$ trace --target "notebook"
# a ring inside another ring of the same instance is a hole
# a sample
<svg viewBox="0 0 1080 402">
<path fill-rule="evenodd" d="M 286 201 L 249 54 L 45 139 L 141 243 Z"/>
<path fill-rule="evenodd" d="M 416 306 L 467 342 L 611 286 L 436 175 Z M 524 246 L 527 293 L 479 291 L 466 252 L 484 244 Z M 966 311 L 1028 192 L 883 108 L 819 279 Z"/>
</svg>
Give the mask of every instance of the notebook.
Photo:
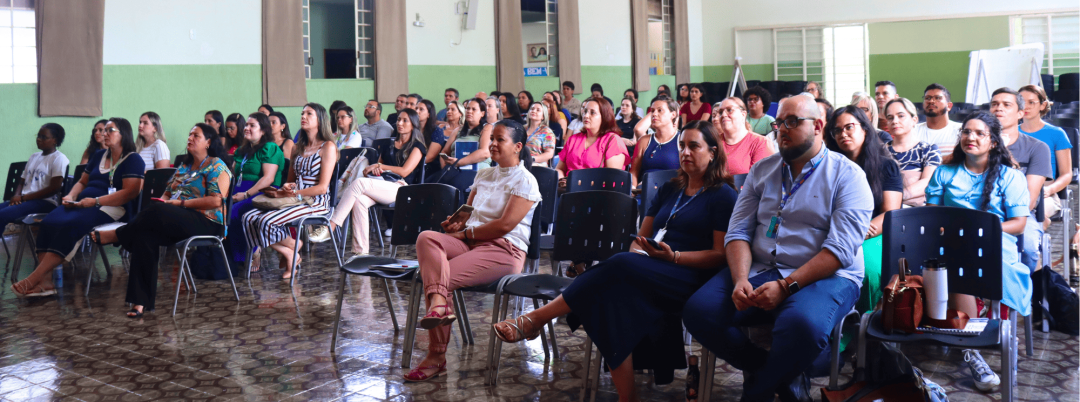
<svg viewBox="0 0 1080 402">
<path fill-rule="evenodd" d="M 988 323 L 989 319 L 987 318 L 973 318 L 968 320 L 968 321 L 964 329 L 948 329 L 925 326 L 919 326 L 917 331 L 948 335 L 971 336 L 977 336 L 982 334 Z"/>
</svg>

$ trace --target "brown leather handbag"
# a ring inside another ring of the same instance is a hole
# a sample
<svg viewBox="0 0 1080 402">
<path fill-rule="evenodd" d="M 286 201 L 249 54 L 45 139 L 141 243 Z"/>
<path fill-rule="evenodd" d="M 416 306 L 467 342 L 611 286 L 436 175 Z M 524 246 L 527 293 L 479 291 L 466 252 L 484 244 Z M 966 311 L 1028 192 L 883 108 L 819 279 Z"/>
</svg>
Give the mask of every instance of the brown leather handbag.
<svg viewBox="0 0 1080 402">
<path fill-rule="evenodd" d="M 882 325 L 887 332 L 898 331 L 914 334 L 922 319 L 924 312 L 923 302 L 924 300 L 923 277 L 918 275 L 910 275 L 906 258 L 899 258 L 899 273 L 893 276 L 884 290 L 882 295 L 880 307 L 882 311 Z"/>
</svg>

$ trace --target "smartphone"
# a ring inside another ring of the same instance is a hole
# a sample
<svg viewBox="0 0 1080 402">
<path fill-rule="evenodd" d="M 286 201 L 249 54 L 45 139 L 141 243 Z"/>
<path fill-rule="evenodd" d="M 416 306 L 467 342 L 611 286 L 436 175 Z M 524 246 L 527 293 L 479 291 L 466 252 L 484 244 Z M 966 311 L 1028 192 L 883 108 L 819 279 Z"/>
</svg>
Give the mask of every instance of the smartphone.
<svg viewBox="0 0 1080 402">
<path fill-rule="evenodd" d="M 474 209 L 471 205 L 463 204 L 454 213 L 448 220 L 450 224 L 461 223 L 463 224 L 467 221 Z"/>
<path fill-rule="evenodd" d="M 650 246 L 658 250 L 662 250 L 662 249 L 659 245 L 654 239 L 646 237 L 643 237 Z M 631 234 L 630 236 L 632 240 L 642 236 Z"/>
<path fill-rule="evenodd" d="M 75 201 L 67 200 L 63 200 L 63 204 L 69 205 L 73 205 L 78 203 Z"/>
<path fill-rule="evenodd" d="M 444 159 L 451 159 L 451 156 L 450 156 L 446 154 L 440 153 L 440 157 Z"/>
</svg>

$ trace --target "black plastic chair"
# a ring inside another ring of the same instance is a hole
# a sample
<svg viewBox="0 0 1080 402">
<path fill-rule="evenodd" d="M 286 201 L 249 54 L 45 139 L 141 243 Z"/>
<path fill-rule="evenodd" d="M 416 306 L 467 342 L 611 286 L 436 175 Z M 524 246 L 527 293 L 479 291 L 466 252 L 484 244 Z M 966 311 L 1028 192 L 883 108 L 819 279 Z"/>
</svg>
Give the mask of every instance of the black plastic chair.
<svg viewBox="0 0 1080 402">
<path fill-rule="evenodd" d="M 338 174 L 339 176 L 344 173 L 344 171 L 355 158 L 362 154 L 366 154 L 366 148 L 350 148 L 348 149 L 344 149 L 339 152 Z"/>
<path fill-rule="evenodd" d="M 421 304 L 423 292 L 418 269 L 401 272 L 381 269 L 374 266 L 392 264 L 410 264 L 415 261 L 396 259 L 397 247 L 415 245 L 420 233 L 426 230 L 442 231 L 441 223 L 456 210 L 459 190 L 449 185 L 433 183 L 406 186 L 399 189 L 395 203 L 399 212 L 394 220 L 392 235 L 390 240 L 391 252 L 390 257 L 365 255 L 354 257 L 339 265 L 341 274 L 337 312 L 331 346 L 331 353 L 335 353 L 346 284 L 347 275 L 357 275 L 383 279 L 383 288 L 386 293 L 389 312 L 396 332 L 400 329 L 387 280 L 406 281 L 410 282 L 411 295 L 407 307 L 406 336 L 402 358 L 402 367 L 408 368 L 411 363 L 411 357 L 418 315 L 417 311 Z"/>
<path fill-rule="evenodd" d="M 36 248 L 35 241 L 30 228 L 34 226 L 39 226 L 40 222 L 48 213 L 35 213 L 24 216 L 12 223 L 21 228 L 21 236 L 23 240 L 28 248 L 36 266 L 39 261 L 35 252 L 33 252 Z M 66 171 L 63 179 L 61 188 L 58 193 L 58 199 L 68 194 L 75 181 Z M 16 270 L 21 265 L 22 253 L 22 248 L 16 249 Z M 85 165 L 77 165 L 75 172 L 78 174 Z M 67 170 L 70 166 L 64 168 Z"/>
<path fill-rule="evenodd" d="M 229 257 L 223 245 L 230 217 L 230 213 L 234 203 L 231 193 L 232 182 L 230 180 L 230 189 L 224 193 L 225 204 L 223 208 L 224 218 L 224 224 L 221 232 L 215 235 L 208 235 L 192 236 L 174 244 L 180 262 L 174 306 L 171 314 L 175 316 L 179 300 L 180 290 L 185 278 L 185 271 L 192 293 L 198 293 L 194 283 L 194 276 L 188 263 L 187 256 L 189 250 L 194 247 L 217 247 L 224 261 L 237 302 L 240 301 L 236 284 L 232 274 L 232 270 L 229 266 Z M 244 235 L 240 233 L 235 235 Z"/>
<path fill-rule="evenodd" d="M 394 204 L 387 205 L 375 204 L 369 210 L 370 217 L 369 222 L 373 223 L 372 227 L 376 233 L 376 237 L 379 241 L 381 250 L 384 246 L 382 228 L 379 218 L 386 211 L 392 211 L 396 209 Z M 416 183 L 410 183 L 410 185 L 415 184 L 423 184 L 426 173 L 426 164 L 421 160 L 415 169 L 420 169 L 419 175 L 415 178 L 419 181 Z M 475 177 L 476 172 L 467 170 L 462 172 L 462 174 L 468 174 L 469 171 Z M 458 203 L 464 203 L 464 196 L 459 196 L 463 198 Z"/>
<path fill-rule="evenodd" d="M 151 198 L 159 198 L 163 195 L 176 171 L 176 168 L 164 168 L 160 169 L 152 169 L 145 172 L 142 190 L 139 195 L 135 200 L 135 210 L 131 212 L 128 216 L 133 217 L 137 215 L 141 210 L 151 202 Z M 95 251 L 100 254 L 105 268 L 107 272 L 111 266 L 102 245 L 95 243 L 92 248 L 90 261 L 91 265 L 88 269 L 86 285 L 86 293 L 88 293 L 94 270 L 93 265 L 93 254 Z M 90 231 L 103 231 L 114 230 L 127 224 L 119 221 L 97 226 Z"/>
<path fill-rule="evenodd" d="M 883 257 L 881 287 L 885 287 L 893 275 L 898 272 L 898 258 L 907 258 L 911 274 L 921 274 L 923 261 L 932 258 L 936 259 L 947 267 L 949 293 L 965 294 L 992 300 L 992 311 L 1000 317 L 1000 301 L 1003 296 L 1002 261 L 1002 229 L 999 217 L 990 213 L 963 208 L 945 207 L 922 207 L 890 211 L 885 216 L 883 228 Z M 980 336 L 957 336 L 926 333 L 922 334 L 886 333 L 881 324 L 881 311 L 863 314 L 859 335 L 856 380 L 862 380 L 865 376 L 867 342 L 929 342 L 966 348 L 1001 347 L 1002 397 L 1005 402 L 1013 400 L 1017 354 L 1016 311 L 1011 309 L 1007 319 L 991 319 Z"/>
<path fill-rule="evenodd" d="M 327 211 L 322 214 L 311 214 L 300 217 L 292 222 L 286 224 L 285 227 L 295 228 L 297 234 L 296 239 L 306 239 L 308 225 L 325 225 L 329 230 L 330 220 L 330 216 L 333 214 L 338 192 L 338 174 L 340 169 L 340 159 L 339 164 L 335 166 L 331 176 L 328 191 L 329 198 Z M 337 237 L 334 231 L 330 231 L 330 239 L 334 249 L 334 253 L 338 260 L 340 265 L 343 258 L 343 248 L 339 246 Z M 299 248 L 295 248 L 292 261 L 294 265 L 289 269 L 293 269 L 293 273 L 290 278 L 290 286 L 294 285 L 300 271 L 300 265 L 296 263 L 299 253 Z M 250 278 L 253 245 L 249 245 L 249 250 L 247 258 L 249 268 L 248 277 Z M 314 247 L 309 241 L 308 247 Z"/>
<path fill-rule="evenodd" d="M 187 154 L 180 154 L 175 157 L 175 158 L 173 162 L 173 166 L 171 167 L 177 168 L 180 166 L 183 161 L 187 156 Z"/>
<path fill-rule="evenodd" d="M 663 170 L 650 172 L 643 175 L 641 190 L 641 207 L 638 212 L 638 219 L 643 220 L 661 186 L 670 181 L 677 176 L 678 170 Z"/>
<path fill-rule="evenodd" d="M 530 171 L 537 181 L 542 198 L 541 208 L 539 212 L 541 218 L 542 234 L 550 233 L 549 226 L 555 221 L 556 201 L 558 194 L 558 173 L 555 169 L 539 166 L 531 166 Z"/>
<path fill-rule="evenodd" d="M 623 170 L 610 168 L 592 168 L 588 169 L 581 169 L 570 171 L 567 177 L 567 192 L 575 192 L 596 190 L 611 191 L 629 195 L 631 190 L 631 177 L 629 172 Z"/>
<path fill-rule="evenodd" d="M 27 163 L 24 161 L 11 163 L 5 183 L 3 197 L 3 201 L 7 202 L 13 197 L 19 181 Z M 10 264 L 11 254 L 6 242 L 6 238 L 0 235 L 0 241 L 3 244 L 7 258 L 7 263 Z"/>
<path fill-rule="evenodd" d="M 631 197 L 611 191 L 583 191 L 564 194 L 560 198 L 555 225 L 555 242 L 551 258 L 556 261 L 566 260 L 595 261 L 605 260 L 616 254 L 629 250 L 632 241 L 630 234 L 636 234 L 636 201 Z M 538 300 L 549 301 L 559 296 L 573 280 L 549 274 L 536 274 L 511 278 L 504 284 L 501 294 L 496 295 L 496 301 L 501 300 L 503 306 L 492 319 L 494 323 L 504 319 L 509 295 Z M 489 366 L 490 384 L 495 384 L 498 374 L 497 362 L 501 353 L 501 342 L 496 342 L 493 348 L 489 347 Z M 587 354 L 585 366 L 590 368 L 592 342 L 587 340 L 586 345 Z"/>
</svg>

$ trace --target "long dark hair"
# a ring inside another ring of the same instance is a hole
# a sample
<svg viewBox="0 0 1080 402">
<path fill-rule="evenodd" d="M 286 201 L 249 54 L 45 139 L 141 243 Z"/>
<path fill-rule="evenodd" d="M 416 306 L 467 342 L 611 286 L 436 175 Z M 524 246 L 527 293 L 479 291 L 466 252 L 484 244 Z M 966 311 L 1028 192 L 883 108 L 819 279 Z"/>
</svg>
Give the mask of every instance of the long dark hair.
<svg viewBox="0 0 1080 402">
<path fill-rule="evenodd" d="M 509 98 L 513 98 L 513 95 L 509 93 L 503 93 L 500 95 L 508 98 L 506 103 L 505 104 L 508 116 L 502 116 L 506 119 L 510 119 L 516 121 L 524 126 L 525 123 L 522 117 L 522 113 L 520 108 L 515 97 L 512 101 Z"/>
<path fill-rule="evenodd" d="M 409 140 L 403 145 L 402 150 L 411 150 L 412 148 L 423 144 L 422 140 L 423 134 L 419 127 L 419 117 L 415 110 L 409 108 L 405 108 L 398 112 L 398 119 L 407 116 L 412 126 Z M 395 152 L 395 160 L 394 162 L 396 166 L 402 166 L 407 159 L 408 155 L 404 152 Z M 396 135 L 400 138 L 400 132 Z M 397 129 L 395 126 L 395 133 L 397 133 Z"/>
<path fill-rule="evenodd" d="M 121 156 L 136 152 L 136 145 L 133 136 L 132 127 L 127 119 L 120 117 L 113 117 L 108 120 L 113 123 L 118 129 L 121 136 L 121 148 L 122 146 Z M 109 152 L 112 152 L 107 150 L 105 156 L 106 157 L 110 157 Z"/>
<path fill-rule="evenodd" d="M 715 152 L 715 156 L 706 169 L 703 179 L 704 187 L 708 188 L 716 187 L 726 183 L 735 190 L 734 177 L 727 171 L 726 154 L 721 144 L 720 134 L 710 122 L 699 120 L 693 120 L 683 128 L 683 135 L 689 130 L 696 130 L 700 132 L 705 141 L 711 149 Z M 689 183 L 689 175 L 680 167 L 676 176 L 671 180 L 681 189 L 685 189 Z M 681 141 L 681 135 L 676 140 Z"/>
<path fill-rule="evenodd" d="M 961 132 L 970 120 L 978 120 L 984 123 L 990 130 L 991 147 L 988 153 L 988 163 L 985 172 L 986 176 L 983 182 L 982 199 L 980 210 L 988 211 L 992 193 L 1005 167 L 1015 167 L 1012 156 L 1001 136 L 1001 126 L 997 118 L 984 111 L 978 110 L 965 117 L 961 126 Z M 953 151 L 953 155 L 949 165 L 963 165 L 967 159 L 959 140 Z"/>
<path fill-rule="evenodd" d="M 340 100 L 334 100 L 330 105 L 327 111 L 330 118 L 330 122 L 329 122 L 332 133 L 336 133 L 338 130 L 336 118 L 337 118 L 337 111 L 341 108 L 348 105 L 344 101 Z M 348 133 L 344 133 L 347 135 Z"/>
<path fill-rule="evenodd" d="M 880 139 L 874 126 L 867 115 L 855 105 L 848 105 L 835 111 L 828 119 L 826 126 L 824 138 L 828 149 L 841 153 L 837 142 L 832 133 L 838 118 L 844 114 L 849 114 L 854 117 L 864 131 L 865 137 L 859 155 L 854 161 L 858 165 L 864 170 L 871 189 L 874 202 L 874 209 L 873 216 L 879 214 L 882 207 L 883 198 L 882 189 L 883 181 L 882 172 L 886 163 L 897 163 Z"/>
<path fill-rule="evenodd" d="M 674 95 L 678 103 L 690 102 L 689 96 L 690 84 L 685 83 L 683 84 L 677 84 L 676 91 Z M 688 93 L 685 98 L 680 95 L 682 88 L 686 88 Z"/>
<path fill-rule="evenodd" d="M 424 99 L 419 102 L 424 105 L 428 112 L 428 118 L 421 130 L 423 137 L 422 141 L 426 147 L 430 145 L 433 134 L 438 127 L 437 120 L 437 110 L 434 105 L 433 102 L 427 99 Z"/>
<path fill-rule="evenodd" d="M 91 155 L 95 152 L 102 149 L 106 148 L 103 143 L 95 141 L 93 132 L 93 128 L 92 129 L 91 136 L 85 151 L 86 155 Z M 105 126 L 110 120 L 103 119 L 96 122 L 93 127 L 96 127 L 99 124 L 103 125 L 103 131 Z"/>
<path fill-rule="evenodd" d="M 530 169 L 533 163 L 533 158 L 527 145 L 528 135 L 524 126 L 515 120 L 511 119 L 503 119 L 495 124 L 495 129 L 501 126 L 511 131 L 510 132 L 512 140 L 515 144 L 520 143 L 523 145 L 518 155 L 520 161 L 525 163 L 525 168 Z"/>
<path fill-rule="evenodd" d="M 246 119 L 239 113 L 231 113 L 226 119 L 226 124 L 221 126 L 221 132 L 216 133 L 224 139 L 224 144 L 223 148 L 227 150 L 234 146 L 238 149 L 245 146 L 247 142 L 242 135 L 244 125 L 246 124 Z M 227 134 L 227 124 L 231 122 L 235 124 L 237 128 L 237 132 L 235 137 L 229 137 Z"/>
<path fill-rule="evenodd" d="M 532 103 L 535 103 L 533 95 L 529 91 L 525 90 L 518 92 L 519 97 L 523 92 L 525 94 L 530 104 L 526 107 L 526 112 L 530 106 L 531 107 Z M 520 106 L 519 104 L 519 108 L 520 110 Z"/>
<path fill-rule="evenodd" d="M 211 110 L 207 112 L 206 111 L 205 115 L 211 115 L 212 120 L 213 120 L 218 123 L 219 126 L 224 127 L 224 116 L 220 111 L 216 110 Z"/>
<path fill-rule="evenodd" d="M 303 106 L 313 109 L 317 117 L 317 122 L 318 126 L 316 134 L 316 139 L 333 143 L 334 139 L 330 126 L 328 116 L 325 108 L 320 104 L 312 102 Z M 294 141 L 296 145 L 294 148 L 294 154 L 288 159 L 295 160 L 295 156 L 303 153 L 309 141 L 306 132 L 302 132 L 303 135 L 298 135 Z M 302 126 L 300 131 L 303 131 Z"/>
<path fill-rule="evenodd" d="M 286 116 L 281 112 L 271 112 L 270 117 L 277 117 L 283 126 L 284 124 L 284 128 L 281 134 L 284 139 L 292 139 L 292 136 Z"/>
<path fill-rule="evenodd" d="M 209 141 L 209 147 L 207 151 L 207 157 L 221 158 L 222 156 L 226 154 L 226 150 L 223 148 L 219 139 L 220 135 L 212 126 L 204 123 L 196 123 L 195 127 L 199 128 L 202 132 L 204 137 Z M 187 153 L 181 164 L 186 164 L 189 168 L 194 169 L 194 157 L 189 153 Z"/>
<path fill-rule="evenodd" d="M 269 117 L 259 112 L 256 112 L 249 115 L 248 117 L 256 120 L 260 127 L 262 134 L 257 143 L 253 144 L 246 140 L 244 145 L 236 150 L 234 155 L 239 155 L 246 156 L 250 158 L 254 156 L 257 151 L 262 149 L 265 145 L 269 143 L 272 136 L 272 132 L 270 126 Z"/>
<path fill-rule="evenodd" d="M 476 97 L 471 99 L 467 99 L 462 105 L 462 112 L 464 121 L 463 127 L 466 131 L 466 135 L 472 135 L 473 131 L 475 130 L 478 136 L 487 122 L 486 113 L 486 100 L 480 97 Z M 478 103 L 477 104 L 481 114 L 478 126 L 470 127 L 468 125 L 468 120 L 465 116 L 468 102 Z"/>
</svg>

